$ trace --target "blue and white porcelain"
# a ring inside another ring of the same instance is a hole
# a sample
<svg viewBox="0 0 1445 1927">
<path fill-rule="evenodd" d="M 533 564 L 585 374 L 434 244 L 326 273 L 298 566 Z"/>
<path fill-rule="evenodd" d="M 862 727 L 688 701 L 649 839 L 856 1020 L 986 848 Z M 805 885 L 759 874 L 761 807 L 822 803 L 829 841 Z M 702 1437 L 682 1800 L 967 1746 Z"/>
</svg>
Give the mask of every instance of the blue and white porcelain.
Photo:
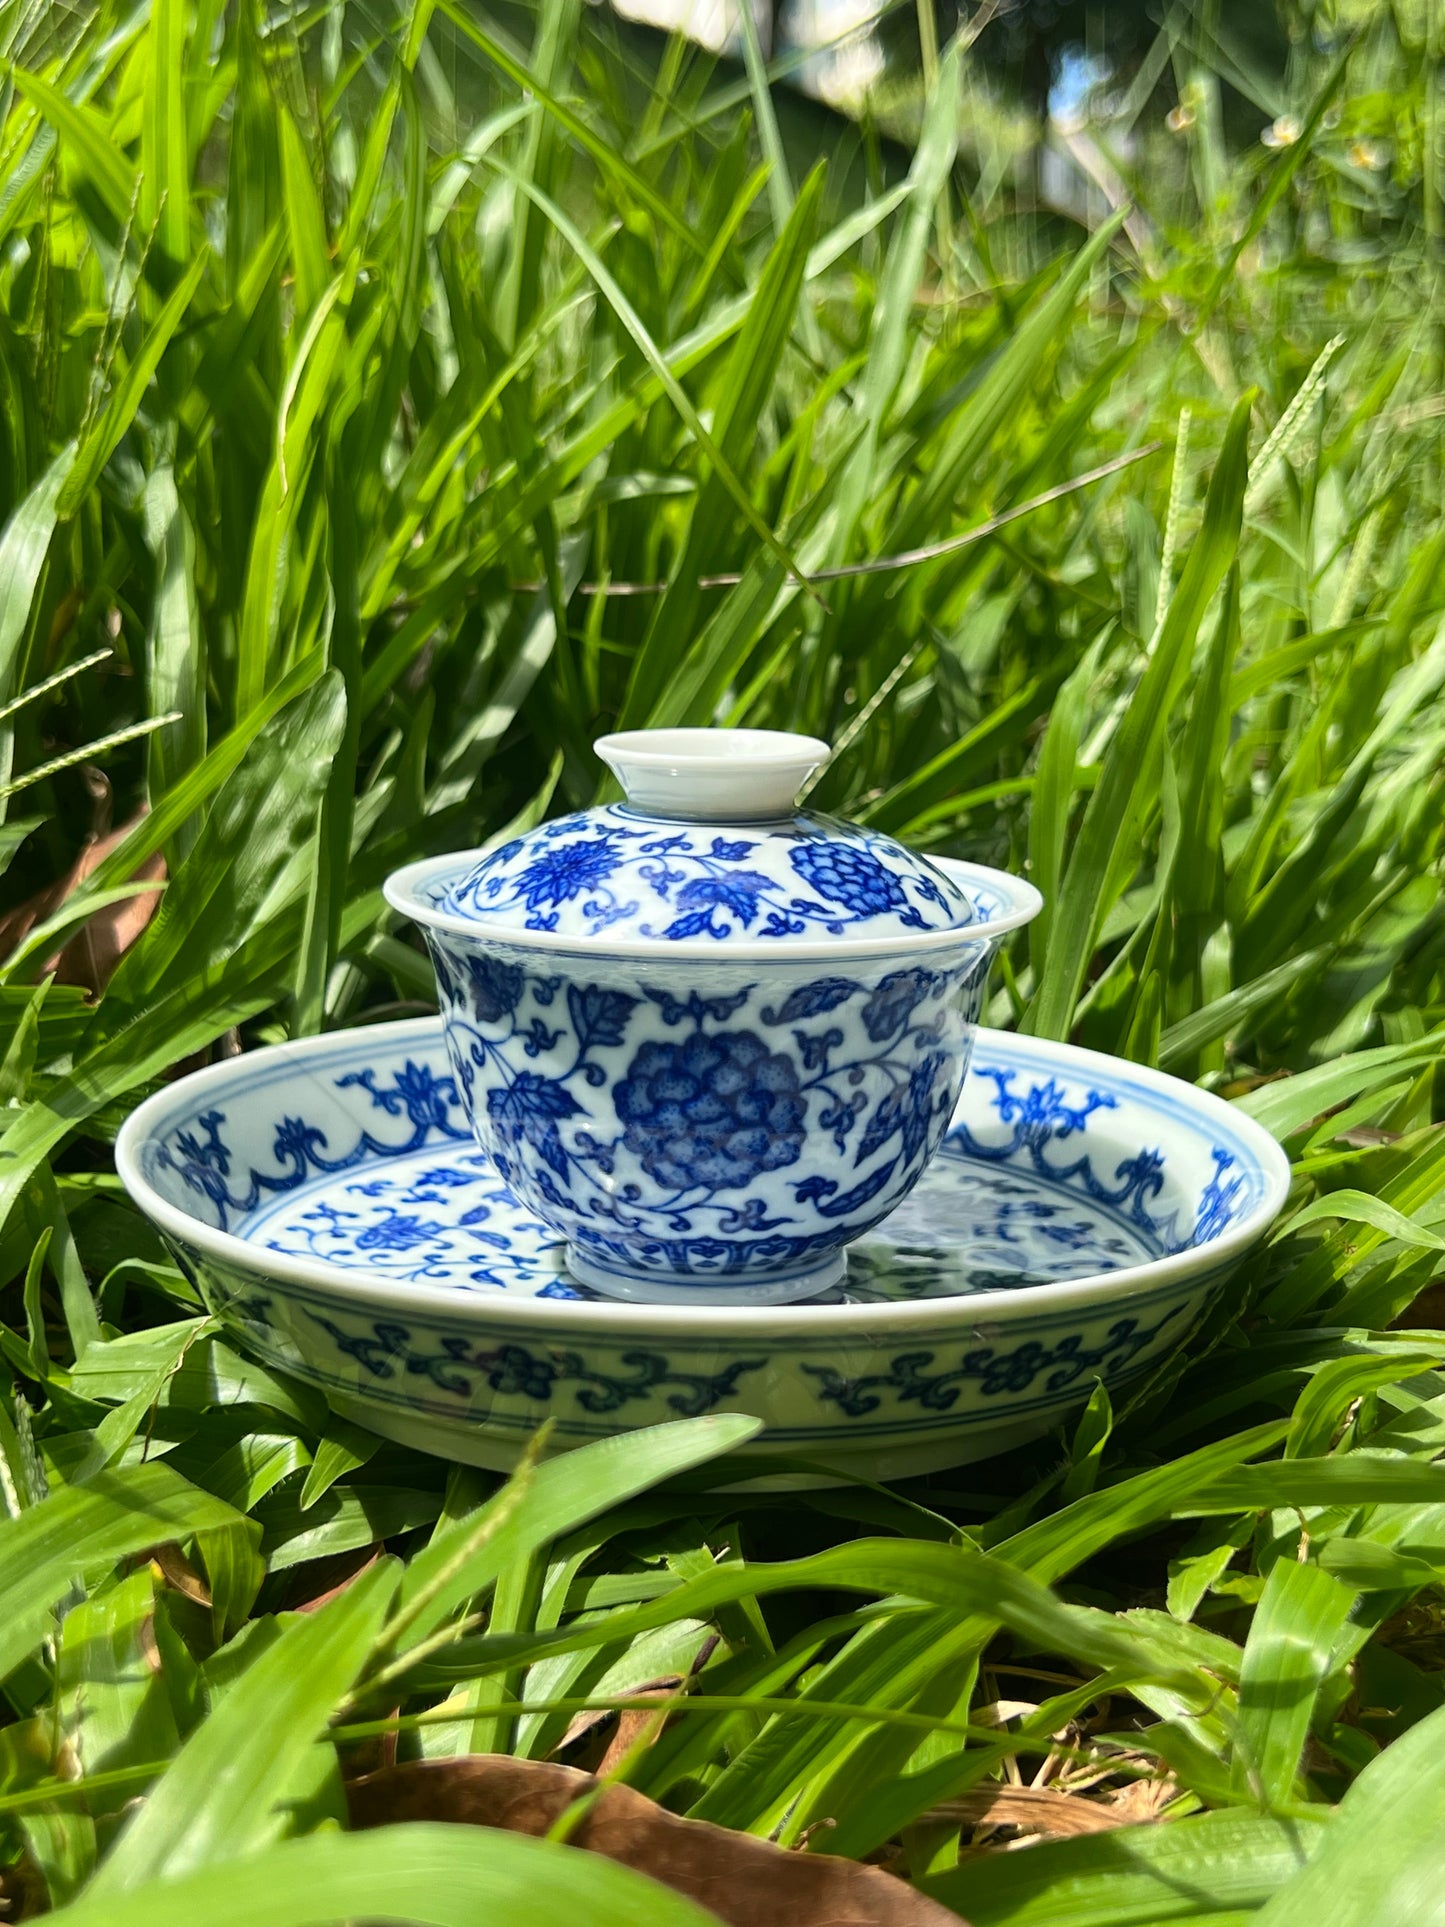
<svg viewBox="0 0 1445 1927">
<path fill-rule="evenodd" d="M 762 731 L 674 730 L 605 737 L 596 747 L 620 775 L 628 800 L 550 822 L 491 851 L 424 861 L 389 879 L 388 900 L 422 926 L 433 958 L 453 1073 L 480 1146 L 522 1202 L 565 1240 L 572 1275 L 606 1295 L 649 1302 L 789 1302 L 839 1284 L 846 1248 L 901 1204 L 939 1147 L 959 1094 L 991 960 L 1003 936 L 1035 915 L 1041 899 L 1028 883 L 993 870 L 914 854 L 890 838 L 792 808 L 797 790 L 829 751 L 813 739 Z"/>
<path fill-rule="evenodd" d="M 1289 1184 L 1284 1153 L 1258 1125 L 1220 1100 L 1160 1074 L 1057 1043 L 983 1031 L 941 1151 L 908 1200 L 853 1247 L 845 1281 L 810 1303 L 781 1306 L 619 1303 L 593 1293 L 569 1272 L 561 1238 L 476 1147 L 437 1019 L 336 1033 L 228 1060 L 162 1089 L 126 1122 L 116 1148 L 118 1171 L 220 1318 L 263 1360 L 317 1387 L 340 1413 L 400 1442 L 469 1462 L 505 1467 L 542 1420 L 553 1421 L 552 1449 L 679 1416 L 727 1409 L 755 1414 L 766 1430 L 743 1454 L 746 1467 L 798 1479 L 905 1476 L 1001 1451 L 1058 1423 L 1102 1380 L 1116 1397 L 1170 1358 L 1279 1211 Z"/>
</svg>

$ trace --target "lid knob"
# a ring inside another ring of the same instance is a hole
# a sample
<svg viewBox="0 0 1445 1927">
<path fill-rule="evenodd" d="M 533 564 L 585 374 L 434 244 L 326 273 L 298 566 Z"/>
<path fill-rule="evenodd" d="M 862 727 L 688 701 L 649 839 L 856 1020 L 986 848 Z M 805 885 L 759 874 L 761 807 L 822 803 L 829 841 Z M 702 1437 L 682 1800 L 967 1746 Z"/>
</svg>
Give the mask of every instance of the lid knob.
<svg viewBox="0 0 1445 1927">
<path fill-rule="evenodd" d="M 831 747 L 819 739 L 781 731 L 693 727 L 619 732 L 597 740 L 593 748 L 619 778 L 629 804 L 639 812 L 666 818 L 730 824 L 787 817 L 794 810 L 798 791 L 814 771 L 828 761 Z"/>
</svg>

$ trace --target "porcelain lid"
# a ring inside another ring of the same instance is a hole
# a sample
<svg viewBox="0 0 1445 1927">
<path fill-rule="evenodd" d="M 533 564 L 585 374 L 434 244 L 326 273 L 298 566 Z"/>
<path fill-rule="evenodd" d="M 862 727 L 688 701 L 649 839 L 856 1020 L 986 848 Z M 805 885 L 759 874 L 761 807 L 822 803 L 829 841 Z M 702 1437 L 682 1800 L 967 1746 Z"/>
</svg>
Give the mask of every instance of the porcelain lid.
<svg viewBox="0 0 1445 1927">
<path fill-rule="evenodd" d="M 817 739 L 770 731 L 681 729 L 633 732 L 602 738 L 595 747 L 617 774 L 627 799 L 549 822 L 492 851 L 446 891 L 441 907 L 452 916 L 488 926 L 600 941 L 811 944 L 894 938 L 966 928 L 974 919 L 973 905 L 956 880 L 888 836 L 795 808 L 796 792 L 831 752 Z"/>
</svg>

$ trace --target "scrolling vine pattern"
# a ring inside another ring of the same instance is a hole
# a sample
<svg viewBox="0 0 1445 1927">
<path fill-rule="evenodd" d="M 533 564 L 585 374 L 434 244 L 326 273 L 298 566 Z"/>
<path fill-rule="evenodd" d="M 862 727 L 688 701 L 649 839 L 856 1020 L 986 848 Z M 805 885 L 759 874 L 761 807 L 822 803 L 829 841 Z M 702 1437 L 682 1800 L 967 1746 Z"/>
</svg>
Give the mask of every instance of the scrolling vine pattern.
<svg viewBox="0 0 1445 1927">
<path fill-rule="evenodd" d="M 347 1171 L 366 1159 L 389 1158 L 414 1151 L 437 1138 L 456 1143 L 472 1138 L 459 1109 L 454 1079 L 408 1058 L 385 1087 L 379 1086 L 373 1068 L 345 1073 L 335 1080 L 337 1089 L 365 1089 L 374 1107 L 389 1116 L 403 1118 L 409 1129 L 402 1139 L 380 1138 L 364 1127 L 347 1150 L 337 1157 L 328 1156 L 328 1133 L 302 1116 L 283 1116 L 276 1125 L 270 1150 L 277 1169 L 264 1172 L 249 1165 L 239 1186 L 231 1182 L 238 1160 L 222 1131 L 227 1115 L 215 1107 L 200 1113 L 188 1124 L 175 1130 L 157 1152 L 157 1163 L 210 1202 L 220 1229 L 228 1231 L 257 1208 L 267 1196 L 292 1191 L 316 1175 Z"/>
<path fill-rule="evenodd" d="M 1176 1252 L 1212 1241 L 1232 1222 L 1246 1185 L 1242 1174 L 1227 1175 L 1237 1163 L 1233 1154 L 1219 1145 L 1212 1149 L 1215 1172 L 1201 1193 L 1193 1225 L 1181 1233 L 1175 1212 L 1161 1219 L 1150 1212 L 1148 1203 L 1160 1194 L 1165 1185 L 1165 1158 L 1159 1150 L 1147 1146 L 1115 1165 L 1113 1183 L 1099 1176 L 1088 1152 L 1059 1163 L 1048 1157 L 1049 1147 L 1069 1144 L 1083 1135 L 1093 1114 L 1118 1107 L 1115 1095 L 1089 1089 L 1082 1103 L 1072 1104 L 1054 1078 L 1032 1084 L 1026 1094 L 1014 1092 L 1014 1069 L 979 1068 L 977 1074 L 995 1084 L 994 1111 L 1012 1129 L 1009 1138 L 983 1142 L 960 1122 L 949 1136 L 972 1156 L 995 1164 L 1026 1158 L 1034 1170 L 1054 1182 L 1077 1186 L 1091 1199 L 1123 1212 L 1130 1221 L 1159 1241 L 1165 1252 Z"/>
<path fill-rule="evenodd" d="M 811 978 L 779 996 L 756 982 L 722 994 L 571 981 L 433 934 L 432 945 L 454 1071 L 484 1145 L 503 1177 L 538 1210 L 557 1217 L 577 1244 L 626 1266 L 642 1247 L 650 1264 L 677 1271 L 769 1269 L 805 1259 L 876 1223 L 913 1181 L 947 1128 L 962 1077 L 964 1028 L 976 1015 L 984 958 L 945 968 L 904 967 L 870 982 L 840 975 Z M 809 1130 L 826 1134 L 836 1155 L 832 1174 L 804 1153 Z"/>
<path fill-rule="evenodd" d="M 651 1401 L 677 1416 L 694 1417 L 746 1400 L 748 1376 L 779 1364 L 760 1352 L 707 1366 L 650 1348 L 606 1349 L 544 1348 L 507 1339 L 488 1344 L 464 1332 L 419 1331 L 397 1318 L 364 1319 L 353 1325 L 305 1306 L 305 1316 L 368 1381 L 379 1384 L 413 1379 L 468 1408 L 484 1394 L 546 1407 L 568 1403 L 592 1417 Z M 883 1423 L 910 1405 L 930 1414 L 951 1412 L 969 1390 L 988 1403 L 1065 1397 L 1087 1377 L 1115 1382 L 1160 1344 L 1189 1307 L 1177 1304 L 1148 1326 L 1133 1317 L 1117 1319 L 1095 1340 L 1085 1330 L 1025 1338 L 1011 1347 L 976 1346 L 950 1363 L 935 1349 L 917 1349 L 894 1356 L 883 1371 L 851 1375 L 835 1366 L 791 1359 L 786 1364 L 812 1382 L 814 1400 L 853 1422 L 883 1413 Z M 231 1310 L 265 1340 L 275 1320 L 268 1296 L 234 1300 Z"/>
<path fill-rule="evenodd" d="M 349 1130 L 346 1147 L 333 1152 L 328 1132 L 303 1116 L 282 1115 L 271 1134 L 269 1168 L 257 1168 L 235 1152 L 223 1110 L 207 1108 L 173 1131 L 157 1151 L 158 1163 L 208 1202 L 221 1229 L 240 1229 L 271 1200 L 332 1174 L 357 1171 L 353 1192 L 380 1200 L 372 1216 L 354 1227 L 355 1262 L 413 1250 L 417 1255 L 416 1282 L 456 1275 L 449 1253 L 427 1258 L 456 1234 L 508 1269 L 475 1280 L 503 1285 L 517 1268 L 540 1269 L 542 1247 L 556 1235 L 519 1209 L 499 1211 L 491 1192 L 466 1199 L 469 1188 L 483 1186 L 488 1167 L 472 1147 L 453 1077 L 409 1056 L 399 1067 L 346 1071 L 334 1080 L 338 1090 L 365 1091 L 373 1111 L 402 1123 L 400 1135 L 385 1135 L 379 1123 Z M 1052 1077 L 1017 1092 L 1013 1070 L 979 1066 L 975 1074 L 995 1086 L 991 1109 L 1010 1130 L 1005 1138 L 982 1138 L 960 1123 L 949 1134 L 950 1149 L 988 1166 L 1026 1169 L 1107 1209 L 1118 1209 L 1158 1249 L 1175 1252 L 1217 1239 L 1248 1203 L 1246 1179 L 1229 1150 L 1213 1147 L 1214 1172 L 1198 1194 L 1191 1222 L 1179 1229 L 1174 1211 L 1156 1219 L 1147 1207 L 1159 1189 L 1165 1160 L 1147 1149 L 1114 1166 L 1113 1181 L 1100 1175 L 1090 1154 L 1071 1155 L 1093 1116 L 1116 1106 L 1112 1095 L 1091 1090 L 1074 1103 Z M 431 1146 L 444 1150 L 444 1159 L 396 1187 L 386 1177 L 387 1162 Z M 338 1234 L 337 1206 L 321 1199 L 303 1251 L 325 1257 L 325 1233 Z M 906 1001 L 896 985 L 874 1004 L 874 1025 L 885 1025 L 884 1005 Z M 810 985 L 819 1002 L 829 993 Z M 781 1020 L 786 1007 L 765 1014 Z"/>
<path fill-rule="evenodd" d="M 930 1372 L 938 1355 L 929 1349 L 895 1355 L 887 1371 L 849 1377 L 828 1366 L 802 1365 L 802 1370 L 818 1382 L 818 1397 L 851 1417 L 863 1417 L 879 1409 L 887 1392 L 900 1404 L 915 1403 L 927 1411 L 947 1411 L 955 1405 L 964 1386 L 976 1385 L 982 1398 L 1019 1397 L 1032 1393 L 1040 1374 L 1046 1374 L 1042 1390 L 1049 1395 L 1062 1394 L 1086 1375 L 1109 1379 L 1119 1376 L 1135 1357 L 1159 1339 L 1165 1327 L 1185 1309 L 1177 1305 L 1149 1328 L 1133 1317 L 1116 1320 L 1099 1344 L 1090 1345 L 1083 1333 L 1072 1332 L 1050 1343 L 1030 1337 L 1008 1351 L 985 1345 L 963 1354 L 957 1365 Z"/>
<path fill-rule="evenodd" d="M 883 836 L 807 813 L 749 836 L 642 819 L 621 805 L 554 820 L 490 853 L 445 895 L 450 913 L 513 924 L 522 929 L 590 937 L 617 931 L 666 942 L 702 938 L 717 942 L 841 935 L 866 927 L 919 931 L 961 928 L 977 915 L 964 894 L 928 862 Z"/>
<path fill-rule="evenodd" d="M 662 1399 L 667 1409 L 683 1417 L 703 1416 L 737 1393 L 740 1379 L 766 1365 L 766 1358 L 741 1358 L 710 1374 L 676 1370 L 665 1355 L 645 1348 L 624 1350 L 616 1361 L 621 1370 L 603 1370 L 575 1350 L 535 1351 L 520 1343 L 506 1342 L 487 1350 L 463 1335 L 442 1335 L 434 1351 L 415 1347 L 411 1327 L 396 1321 L 376 1320 L 361 1332 L 348 1332 L 329 1317 L 308 1310 L 308 1317 L 328 1335 L 341 1353 L 355 1360 L 373 1379 L 388 1380 L 400 1375 L 426 1379 L 434 1388 L 459 1398 L 471 1398 L 480 1383 L 497 1396 L 525 1398 L 546 1405 L 562 1387 L 574 1388 L 575 1403 L 588 1414 L 607 1414 L 673 1386 Z"/>
</svg>

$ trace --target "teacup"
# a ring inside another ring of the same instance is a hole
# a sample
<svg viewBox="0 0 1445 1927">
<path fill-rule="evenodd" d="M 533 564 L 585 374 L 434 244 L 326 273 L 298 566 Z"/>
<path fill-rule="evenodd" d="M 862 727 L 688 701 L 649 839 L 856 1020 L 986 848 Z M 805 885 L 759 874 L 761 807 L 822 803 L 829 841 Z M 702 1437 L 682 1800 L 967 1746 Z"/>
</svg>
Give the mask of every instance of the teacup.
<svg viewBox="0 0 1445 1927">
<path fill-rule="evenodd" d="M 679 729 L 614 734 L 595 746 L 619 777 L 628 800 L 552 821 L 495 849 L 423 860 L 388 879 L 387 901 L 422 926 L 432 957 L 457 1091 L 481 1146 L 521 1200 L 567 1239 L 569 1269 L 601 1294 L 650 1302 L 791 1302 L 828 1288 L 843 1276 L 846 1247 L 892 1211 L 915 1185 L 944 1136 L 966 1071 L 990 962 L 1004 934 L 1034 917 L 1042 900 L 1026 881 L 979 866 L 917 855 L 887 836 L 794 808 L 797 792 L 831 752 L 815 739 L 771 731 Z"/>
</svg>

